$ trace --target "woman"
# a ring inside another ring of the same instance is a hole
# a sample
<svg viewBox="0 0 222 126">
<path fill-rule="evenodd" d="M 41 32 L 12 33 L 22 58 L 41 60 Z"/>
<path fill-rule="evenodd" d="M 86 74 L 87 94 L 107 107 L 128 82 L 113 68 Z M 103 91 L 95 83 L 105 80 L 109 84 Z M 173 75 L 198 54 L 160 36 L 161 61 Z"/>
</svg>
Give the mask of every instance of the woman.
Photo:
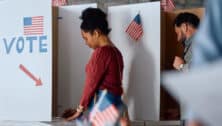
<svg viewBox="0 0 222 126">
<path fill-rule="evenodd" d="M 91 110 L 96 101 L 94 99 L 96 95 L 98 100 L 102 91 L 107 90 L 109 95 L 112 99 L 113 104 L 117 106 L 122 103 L 121 96 L 123 92 L 122 85 L 123 63 L 123 58 L 120 52 L 114 45 L 109 38 L 108 35 L 111 30 L 108 27 L 108 23 L 106 18 L 106 14 L 98 8 L 88 8 L 82 12 L 81 18 L 82 22 L 80 27 L 82 36 L 88 46 L 94 50 L 94 51 L 86 67 L 86 78 L 83 93 L 81 98 L 80 103 L 75 112 L 65 119 L 69 121 L 76 119 L 86 110 Z"/>
</svg>

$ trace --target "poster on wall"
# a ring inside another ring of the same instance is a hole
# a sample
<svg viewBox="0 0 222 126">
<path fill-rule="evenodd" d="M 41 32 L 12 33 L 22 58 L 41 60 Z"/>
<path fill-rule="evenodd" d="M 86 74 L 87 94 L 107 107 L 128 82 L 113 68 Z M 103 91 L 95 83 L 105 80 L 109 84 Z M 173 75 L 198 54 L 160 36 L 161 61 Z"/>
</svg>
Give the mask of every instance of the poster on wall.
<svg viewBox="0 0 222 126">
<path fill-rule="evenodd" d="M 7 120 L 30 121 L 50 121 L 52 116 L 51 112 L 52 108 L 52 19 L 51 0 L 0 0 L 0 13 L 1 17 L 0 30 L 0 96 L 0 120 Z"/>
</svg>

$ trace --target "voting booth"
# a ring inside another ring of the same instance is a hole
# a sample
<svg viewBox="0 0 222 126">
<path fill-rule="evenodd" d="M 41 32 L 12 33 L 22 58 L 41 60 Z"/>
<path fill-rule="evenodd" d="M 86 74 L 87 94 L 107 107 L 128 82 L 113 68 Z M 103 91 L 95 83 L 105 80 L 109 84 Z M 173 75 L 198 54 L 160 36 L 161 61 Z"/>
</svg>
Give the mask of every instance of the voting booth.
<svg viewBox="0 0 222 126">
<path fill-rule="evenodd" d="M 180 9 L 170 12 L 161 12 L 161 71 L 171 70 L 175 69 L 173 67 L 174 56 L 178 56 L 182 57 L 183 53 L 183 47 L 181 43 L 177 41 L 177 37 L 174 29 L 173 22 L 177 15 L 182 12 L 188 12 L 192 13 L 196 15 L 200 18 L 200 21 L 203 18 L 204 14 L 204 8 L 194 8 L 190 9 Z M 160 112 L 160 119 L 163 120 L 176 120 L 180 119 L 180 106 L 178 102 L 162 87 L 161 88 L 161 93 Z"/>
<path fill-rule="evenodd" d="M 68 6 L 64 6 L 58 7 L 58 38 L 57 36 L 58 42 L 58 90 L 57 94 L 58 98 L 57 100 L 58 106 L 57 104 L 58 115 L 61 115 L 64 110 L 68 108 L 74 108 L 78 106 L 81 97 L 84 84 L 85 76 L 85 65 L 88 61 L 92 51 L 90 48 L 88 48 L 81 36 L 80 25 L 81 21 L 79 18 L 83 10 L 89 7 L 94 7 L 96 9 L 97 5 L 93 3 L 92 4 L 72 5 Z"/>
<path fill-rule="evenodd" d="M 132 4 L 116 6 L 112 6 L 108 8 L 109 22 L 111 30 L 110 37 L 113 42 L 121 52 L 123 56 L 124 62 L 124 66 L 123 85 L 124 91 L 126 98 L 125 102 L 127 103 L 128 107 L 129 115 L 131 120 L 159 120 L 160 88 L 160 2 L 148 2 L 146 3 Z M 125 31 L 130 23 L 138 13 L 141 17 L 141 22 L 143 30 L 143 35 L 138 41 L 132 40 L 129 36 Z"/>
<path fill-rule="evenodd" d="M 131 121 L 132 120 L 159 120 L 160 77 L 160 2 L 147 2 L 149 3 L 132 4 L 117 6 L 110 6 L 107 11 L 109 26 L 112 30 L 109 36 L 111 40 L 122 53 L 124 61 L 124 69 L 123 82 L 124 94 L 126 97 L 125 102 L 127 103 Z M 59 37 L 58 41 L 59 53 L 58 57 L 59 61 L 58 78 L 59 78 L 58 85 L 58 113 L 61 114 L 66 108 L 78 106 L 81 97 L 85 78 L 85 67 L 93 50 L 89 49 L 81 37 L 80 30 L 80 25 L 81 21 L 79 18 L 82 10 L 89 7 L 96 7 L 96 4 L 84 4 L 82 5 L 76 5 L 59 7 L 59 17 L 58 21 Z M 142 24 L 144 34 L 139 41 L 132 40 L 125 31 L 130 23 L 138 13 L 140 13 Z"/>
<path fill-rule="evenodd" d="M 2 0 L 0 3 L 0 13 L 1 17 L 0 30 L 0 98 L 0 120 L 9 120 L 42 121 L 47 121 L 51 120 L 52 116 L 52 48 L 53 44 L 52 39 L 52 15 L 51 0 L 35 0 L 37 1 L 24 0 L 14 1 Z"/>
<path fill-rule="evenodd" d="M 54 114 L 60 115 L 66 108 L 77 106 L 81 97 L 85 78 L 85 65 L 88 61 L 91 54 L 92 50 L 86 46 L 84 41 L 81 36 L 80 31 L 80 25 L 81 21 L 79 18 L 81 11 L 89 7 L 97 7 L 97 4 L 89 4 L 66 6 L 59 7 L 53 11 L 58 14 L 52 13 L 51 0 L 42 0 L 36 1 L 22 0 L 18 2 L 4 1 L 0 1 L 0 12 L 3 17 L 0 26 L 0 54 L 1 58 L 0 67 L 1 71 L 0 96 L 1 101 L 0 110 L 0 120 L 50 121 Z M 124 92 L 130 115 L 131 120 L 159 120 L 160 74 L 160 2 L 151 2 L 147 3 L 125 5 L 108 7 L 108 19 L 111 30 L 110 37 L 113 42 L 122 53 L 124 58 L 124 77 L 123 82 Z M 125 31 L 127 27 L 133 19 L 140 12 L 144 34 L 138 42 L 132 40 Z M 16 13 L 10 10 L 15 10 L 16 7 Z"/>
<path fill-rule="evenodd" d="M 97 3 L 66 6 L 55 8 L 51 8 L 51 0 L 44 0 L 32 1 L 28 0 L 8 1 L 3 1 L 0 1 L 0 13 L 2 16 L 0 26 L 0 98 L 1 102 L 0 107 L 0 120 L 38 121 L 51 121 L 52 117 L 61 114 L 66 108 L 75 107 L 78 105 L 81 97 L 85 78 L 85 66 L 89 59 L 93 50 L 87 47 L 81 36 L 80 27 L 81 20 L 79 18 L 83 10 L 89 7 L 97 7 Z M 160 14 L 160 2 L 150 2 L 146 3 L 134 4 L 115 6 L 110 6 L 107 10 L 109 26 L 112 30 L 109 36 L 112 41 L 121 52 L 124 60 L 124 72 L 123 79 L 124 99 L 128 107 L 130 118 L 132 120 L 159 120 L 161 113 L 160 109 L 165 111 L 169 102 L 166 100 L 160 102 L 160 97 L 165 96 L 160 93 L 160 70 L 170 69 L 173 55 L 181 52 L 182 48 L 175 49 L 175 34 L 170 24 L 175 16 L 178 12 Z M 132 40 L 126 32 L 128 26 L 137 14 L 140 14 L 142 23 L 143 35 L 138 41 Z M 201 16 L 202 10 L 196 12 Z"/>
</svg>

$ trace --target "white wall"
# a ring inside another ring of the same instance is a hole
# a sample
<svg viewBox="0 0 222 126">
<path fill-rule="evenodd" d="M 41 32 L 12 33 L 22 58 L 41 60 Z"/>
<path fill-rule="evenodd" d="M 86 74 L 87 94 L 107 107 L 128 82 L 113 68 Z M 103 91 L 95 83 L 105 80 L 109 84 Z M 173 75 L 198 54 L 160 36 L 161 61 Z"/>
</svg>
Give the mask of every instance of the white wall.
<svg viewBox="0 0 222 126">
<path fill-rule="evenodd" d="M 92 7 L 96 7 L 96 4 L 86 4 L 82 5 L 76 5 L 59 7 L 59 42 L 58 40 L 59 46 L 59 54 L 58 61 L 59 59 L 58 78 L 58 111 L 60 115 L 65 109 L 69 107 L 76 108 L 79 103 L 79 101 L 81 97 L 84 84 L 85 74 L 85 65 L 88 61 L 88 59 L 90 56 L 91 49 L 88 48 L 85 44 L 84 40 L 81 38 L 80 27 L 81 20 L 79 18 L 81 14 L 81 13 L 85 8 Z"/>
<path fill-rule="evenodd" d="M 128 98 L 127 102 L 129 109 L 130 119 L 135 120 L 159 120 L 160 92 L 160 2 L 150 2 L 148 3 L 134 4 L 128 5 L 108 7 L 109 23 L 112 31 L 110 36 L 112 40 L 122 53 L 124 58 L 124 77 L 123 84 L 125 92 Z M 142 38 L 139 42 L 135 42 L 124 32 L 129 24 L 137 14 L 139 12 L 140 12 L 144 33 Z"/>
</svg>

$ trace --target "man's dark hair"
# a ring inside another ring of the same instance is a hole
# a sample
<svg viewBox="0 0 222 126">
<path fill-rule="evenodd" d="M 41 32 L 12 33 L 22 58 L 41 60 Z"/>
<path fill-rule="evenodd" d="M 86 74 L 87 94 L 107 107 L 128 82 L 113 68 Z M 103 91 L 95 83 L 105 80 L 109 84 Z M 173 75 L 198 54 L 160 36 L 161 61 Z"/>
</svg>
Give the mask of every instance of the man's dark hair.
<svg viewBox="0 0 222 126">
<path fill-rule="evenodd" d="M 184 13 L 181 13 L 175 18 L 174 23 L 175 26 L 180 27 L 182 23 L 187 23 L 193 26 L 194 28 L 198 28 L 200 20 L 197 16 L 191 13 L 186 12 L 182 12 Z"/>
<path fill-rule="evenodd" d="M 104 13 L 101 9 L 97 8 L 88 8 L 84 10 L 81 15 L 80 18 L 82 21 L 80 28 L 84 31 L 86 32 L 90 32 L 91 34 L 95 31 L 94 30 L 98 29 L 102 34 L 107 35 L 108 35 L 111 30 L 111 29 L 108 28 L 108 22 L 106 18 L 107 17 L 106 13 Z"/>
</svg>

